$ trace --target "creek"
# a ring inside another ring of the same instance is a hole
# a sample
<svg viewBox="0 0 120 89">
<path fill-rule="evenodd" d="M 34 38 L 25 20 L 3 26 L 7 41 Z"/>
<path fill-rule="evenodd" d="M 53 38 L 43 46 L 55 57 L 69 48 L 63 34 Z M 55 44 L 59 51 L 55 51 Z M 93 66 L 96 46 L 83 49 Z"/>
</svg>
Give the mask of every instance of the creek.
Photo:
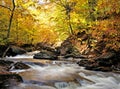
<svg viewBox="0 0 120 89">
<path fill-rule="evenodd" d="M 18 86 L 14 86 L 9 89 L 120 89 L 120 74 L 115 73 L 111 72 L 107 72 L 93 71 L 85 70 L 84 67 L 81 67 L 79 66 L 74 62 L 67 60 L 53 60 L 55 61 L 47 60 L 33 59 L 33 55 L 38 52 L 36 51 L 37 52 L 33 52 L 22 55 L 20 55 L 13 57 L 6 57 L 7 60 L 18 61 L 16 62 L 21 61 L 30 66 L 31 67 L 30 69 L 22 70 L 11 70 L 11 72 L 14 72 L 20 74 L 22 77 L 24 82 L 19 84 Z"/>
</svg>

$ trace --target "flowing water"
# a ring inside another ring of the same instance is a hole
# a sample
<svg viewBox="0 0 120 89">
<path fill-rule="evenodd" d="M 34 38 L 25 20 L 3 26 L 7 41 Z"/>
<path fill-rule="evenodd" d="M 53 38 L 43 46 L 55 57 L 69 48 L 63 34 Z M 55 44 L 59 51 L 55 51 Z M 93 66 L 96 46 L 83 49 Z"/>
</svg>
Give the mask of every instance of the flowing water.
<svg viewBox="0 0 120 89">
<path fill-rule="evenodd" d="M 24 82 L 20 84 L 17 86 L 12 87 L 11 89 L 120 89 L 120 74 L 118 74 L 110 72 L 99 72 L 86 70 L 82 67 L 78 66 L 77 64 L 70 61 L 54 61 L 44 60 L 32 59 L 34 53 L 37 53 L 36 52 L 30 53 L 29 53 L 25 55 L 19 55 L 13 58 L 14 57 L 10 57 L 6 59 L 17 61 L 22 61 L 31 67 L 30 69 L 24 70 L 11 70 L 11 72 L 15 72 L 21 75 L 24 81 Z"/>
</svg>

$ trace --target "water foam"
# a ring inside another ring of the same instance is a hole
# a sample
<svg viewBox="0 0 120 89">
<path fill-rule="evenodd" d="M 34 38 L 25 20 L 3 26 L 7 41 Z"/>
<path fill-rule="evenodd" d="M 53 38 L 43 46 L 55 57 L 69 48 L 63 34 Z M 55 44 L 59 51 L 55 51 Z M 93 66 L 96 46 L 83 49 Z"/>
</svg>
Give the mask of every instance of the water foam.
<svg viewBox="0 0 120 89">
<path fill-rule="evenodd" d="M 90 71 L 86 70 L 82 67 L 81 67 L 76 64 L 68 63 L 59 61 L 55 62 L 55 61 L 52 63 L 48 63 L 48 65 L 44 66 L 35 65 L 31 65 L 31 69 L 24 71 L 23 71 L 19 73 L 23 78 L 25 80 L 30 81 L 32 80 L 36 82 L 44 82 L 47 84 L 45 85 L 33 84 L 33 82 L 31 82 L 28 84 L 23 83 L 18 86 L 16 87 L 18 88 L 11 88 L 14 89 L 120 89 L 120 75 L 115 73 L 106 72 L 102 72 Z M 83 79 L 79 79 L 79 75 L 87 79 L 94 81 L 96 83 L 91 83 Z M 22 55 L 21 54 L 22 58 L 23 58 L 27 57 L 28 58 L 30 58 L 33 54 L 29 54 L 29 57 L 28 56 L 28 53 L 26 56 Z M 16 57 L 20 58 L 19 56 Z"/>
<path fill-rule="evenodd" d="M 22 58 L 26 59 L 24 58 L 33 58 L 34 54 L 39 53 L 39 51 L 32 51 L 34 52 L 29 52 L 25 54 L 19 55 L 13 56 L 15 57 L 9 56 L 11 57 L 6 56 L 6 58 L 13 59 Z"/>
</svg>

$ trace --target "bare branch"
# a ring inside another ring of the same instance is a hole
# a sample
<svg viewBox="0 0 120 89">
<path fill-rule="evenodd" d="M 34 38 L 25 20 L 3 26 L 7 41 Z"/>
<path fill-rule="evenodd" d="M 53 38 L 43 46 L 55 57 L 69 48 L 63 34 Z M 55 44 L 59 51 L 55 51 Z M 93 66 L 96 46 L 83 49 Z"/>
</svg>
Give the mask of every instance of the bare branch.
<svg viewBox="0 0 120 89">
<path fill-rule="evenodd" d="M 11 8 L 7 7 L 3 5 L 0 5 L 0 7 L 6 8 L 7 9 L 11 11 L 12 11 Z"/>
</svg>

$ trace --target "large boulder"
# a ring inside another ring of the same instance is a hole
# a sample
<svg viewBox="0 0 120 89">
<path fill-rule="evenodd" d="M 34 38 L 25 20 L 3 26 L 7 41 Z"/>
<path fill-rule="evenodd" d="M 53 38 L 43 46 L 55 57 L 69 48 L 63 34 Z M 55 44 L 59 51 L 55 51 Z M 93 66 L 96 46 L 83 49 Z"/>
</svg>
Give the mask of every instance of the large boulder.
<svg viewBox="0 0 120 89">
<path fill-rule="evenodd" d="M 27 51 L 19 47 L 15 46 L 10 46 L 10 47 L 6 54 L 8 56 L 14 56 L 23 54 L 27 53 L 25 52 Z"/>
<path fill-rule="evenodd" d="M 64 56 L 67 54 L 71 54 L 73 51 L 73 47 L 71 42 L 66 39 L 61 45 L 61 46 L 56 48 L 59 53 L 59 55 Z"/>
<path fill-rule="evenodd" d="M 9 74 L 0 74 L 0 89 L 9 89 L 9 87 L 17 86 L 18 84 L 23 82 L 23 80 L 21 76 L 17 74 L 7 73 Z"/>
<path fill-rule="evenodd" d="M 38 53 L 33 56 L 33 58 L 38 59 L 43 59 L 56 60 L 57 59 L 57 55 L 54 54 L 54 53 L 47 51 L 42 51 Z"/>
<path fill-rule="evenodd" d="M 107 52 L 109 53 L 105 53 L 94 59 L 96 63 L 97 62 L 100 66 L 111 66 L 115 63 L 113 62 L 117 62 L 115 56 L 117 55 L 113 52 Z"/>
<path fill-rule="evenodd" d="M 71 45 L 73 44 L 67 44 L 65 45 L 61 45 L 60 49 L 59 47 L 60 56 L 64 56 L 64 58 L 85 58 L 85 56 L 81 54 L 78 50 L 78 49 L 73 46 Z"/>
<path fill-rule="evenodd" d="M 119 55 L 120 52 L 119 51 L 115 52 L 116 51 L 112 51 L 110 52 L 106 52 L 101 55 L 100 56 L 93 59 L 83 60 L 82 60 L 77 63 L 81 66 L 84 66 L 86 69 L 98 71 L 120 71 L 120 59 L 119 61 L 120 57 L 120 53 Z"/>
<path fill-rule="evenodd" d="M 28 52 L 32 52 L 32 51 L 36 50 L 34 45 L 32 44 L 24 44 L 20 46 L 20 47 L 24 49 Z"/>
<path fill-rule="evenodd" d="M 5 60 L 0 60 L 0 67 L 5 70 L 9 70 L 9 67 L 15 62 L 11 61 Z"/>
<path fill-rule="evenodd" d="M 109 72 L 107 71 L 112 71 L 111 67 L 100 66 L 99 64 L 88 60 L 82 60 L 76 63 L 80 66 L 84 66 L 85 68 L 85 69 L 89 70 L 100 71 Z"/>
<path fill-rule="evenodd" d="M 21 76 L 17 74 L 9 72 L 9 67 L 13 64 L 15 63 L 11 61 L 0 60 L 0 89 L 9 89 L 9 87 L 15 86 L 22 82 L 23 82 L 23 80 Z"/>
<path fill-rule="evenodd" d="M 35 49 L 38 50 L 45 50 L 53 52 L 57 52 L 56 51 L 55 47 L 54 49 L 52 45 L 45 42 L 39 42 L 41 43 L 37 43 L 35 46 Z"/>
<path fill-rule="evenodd" d="M 9 56 L 13 56 L 20 55 L 26 53 L 26 49 L 25 51 L 24 49 L 17 46 L 9 45 L 0 45 L 0 57 L 7 56 L 5 55 Z"/>
</svg>

